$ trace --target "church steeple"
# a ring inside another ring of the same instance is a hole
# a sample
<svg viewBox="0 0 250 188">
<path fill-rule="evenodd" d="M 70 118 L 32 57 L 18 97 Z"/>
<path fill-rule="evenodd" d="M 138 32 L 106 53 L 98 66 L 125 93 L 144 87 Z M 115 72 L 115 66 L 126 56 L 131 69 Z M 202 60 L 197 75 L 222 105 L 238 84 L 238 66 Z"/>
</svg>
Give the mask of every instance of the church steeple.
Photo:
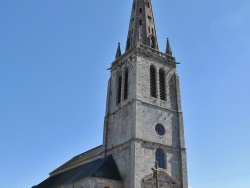
<svg viewBox="0 0 250 188">
<path fill-rule="evenodd" d="M 108 70 L 110 70 L 110 78 L 108 82 L 106 111 L 104 121 L 103 144 L 89 151 L 79 155 L 52 172 L 49 178 L 34 188 L 50 188 L 73 187 L 77 188 L 82 187 L 86 188 L 95 187 L 136 188 L 153 188 L 157 187 L 168 188 L 188 188 L 186 156 L 186 151 L 184 139 L 183 115 L 181 105 L 179 79 L 176 68 L 178 64 L 173 56 L 169 40 L 167 42 L 165 53 L 159 52 L 152 9 L 151 0 L 133 0 L 133 3 L 126 48 L 126 53 L 121 54 L 120 43 L 118 43 L 115 59 Z M 157 164 L 154 170 L 153 165 Z"/>
<path fill-rule="evenodd" d="M 157 37 L 156 32 L 153 14 L 151 0 L 133 0 L 133 4 L 132 8 L 130 21 L 127 39 L 126 50 L 127 51 L 128 50 L 139 42 L 152 48 L 159 50 L 158 47 Z"/>
</svg>

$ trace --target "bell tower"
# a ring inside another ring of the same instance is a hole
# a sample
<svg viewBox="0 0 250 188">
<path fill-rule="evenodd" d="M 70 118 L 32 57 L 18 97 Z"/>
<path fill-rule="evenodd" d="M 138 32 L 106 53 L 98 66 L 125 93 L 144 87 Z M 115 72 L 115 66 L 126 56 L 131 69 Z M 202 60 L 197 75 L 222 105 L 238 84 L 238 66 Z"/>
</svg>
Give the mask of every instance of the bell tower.
<svg viewBox="0 0 250 188">
<path fill-rule="evenodd" d="M 175 57 L 173 57 L 169 39 L 167 42 L 165 54 L 159 51 L 151 1 L 149 0 L 133 0 L 131 15 L 125 53 L 121 54 L 120 44 L 118 45 L 115 60 L 109 69 L 111 73 L 108 86 L 106 112 L 104 126 L 104 137 L 103 144 L 106 156 L 112 154 L 122 177 L 124 188 L 151 188 L 156 187 L 156 182 L 151 169 L 158 161 L 159 177 L 159 186 L 163 188 L 173 187 L 180 188 L 188 188 L 187 175 L 186 152 L 184 140 L 183 118 L 181 106 L 179 80 L 176 69 L 177 63 Z"/>
</svg>

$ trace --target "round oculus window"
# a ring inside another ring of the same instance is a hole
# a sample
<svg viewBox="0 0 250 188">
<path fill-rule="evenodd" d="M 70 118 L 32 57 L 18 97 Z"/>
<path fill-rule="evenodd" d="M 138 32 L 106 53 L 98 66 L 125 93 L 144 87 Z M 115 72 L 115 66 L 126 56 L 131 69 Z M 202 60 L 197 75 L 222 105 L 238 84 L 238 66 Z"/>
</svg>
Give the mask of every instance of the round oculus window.
<svg viewBox="0 0 250 188">
<path fill-rule="evenodd" d="M 165 134 L 165 130 L 163 126 L 164 125 L 158 124 L 155 126 L 155 130 L 157 134 L 161 136 Z"/>
</svg>

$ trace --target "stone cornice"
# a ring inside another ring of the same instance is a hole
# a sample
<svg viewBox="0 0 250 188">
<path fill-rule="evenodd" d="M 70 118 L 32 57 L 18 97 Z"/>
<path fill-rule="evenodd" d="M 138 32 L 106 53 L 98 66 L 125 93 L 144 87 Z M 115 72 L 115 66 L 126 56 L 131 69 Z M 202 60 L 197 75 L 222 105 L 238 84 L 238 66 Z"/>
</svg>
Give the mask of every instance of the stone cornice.
<svg viewBox="0 0 250 188">
<path fill-rule="evenodd" d="M 168 108 L 167 108 L 157 105 L 147 102 L 137 99 L 132 99 L 134 100 L 128 100 L 130 101 L 125 104 L 121 106 L 117 109 L 111 113 L 107 115 L 104 117 L 105 119 L 110 116 L 116 114 L 118 110 L 119 111 L 122 107 L 123 108 L 126 106 L 130 105 L 135 102 L 139 102 L 145 104 L 156 107 L 157 108 L 163 109 L 170 112 L 175 113 L 183 114 L 182 113 L 182 111 L 178 111 Z M 158 98 L 157 100 L 159 100 Z"/>
<path fill-rule="evenodd" d="M 140 138 L 133 138 L 129 140 L 124 142 L 124 143 L 118 145 L 111 148 L 109 148 L 106 150 L 107 154 L 110 154 L 115 153 L 115 152 L 125 148 L 128 148 L 132 142 L 145 143 L 150 143 L 155 146 L 165 147 L 166 148 L 170 150 L 182 151 L 186 151 L 186 148 L 181 148 L 177 146 L 167 145 L 163 145 L 165 144 L 158 143 L 148 140 Z"/>
<path fill-rule="evenodd" d="M 149 47 L 143 44 L 139 43 L 136 44 L 138 45 L 136 45 L 123 54 L 112 63 L 110 68 L 107 70 L 112 70 L 116 68 L 117 66 L 121 66 L 125 60 L 126 61 L 129 58 L 134 54 L 138 54 L 147 55 L 151 56 L 153 59 L 157 59 L 158 60 L 174 67 L 176 67 L 176 65 L 180 63 L 176 62 L 175 57 L 168 55 L 157 50 Z"/>
</svg>

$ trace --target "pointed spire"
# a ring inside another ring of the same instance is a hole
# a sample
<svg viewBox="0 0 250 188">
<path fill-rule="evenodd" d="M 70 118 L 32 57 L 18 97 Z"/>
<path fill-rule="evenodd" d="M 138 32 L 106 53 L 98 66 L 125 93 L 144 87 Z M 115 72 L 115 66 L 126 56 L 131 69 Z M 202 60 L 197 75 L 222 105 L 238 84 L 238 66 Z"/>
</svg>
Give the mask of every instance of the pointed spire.
<svg viewBox="0 0 250 188">
<path fill-rule="evenodd" d="M 128 50 L 139 42 L 150 47 L 158 50 L 158 45 L 155 26 L 152 8 L 151 0 L 133 0 L 133 4 L 132 8 L 130 21 L 127 40 L 126 48 L 126 52 Z"/>
<path fill-rule="evenodd" d="M 169 38 L 167 38 L 166 52 L 164 52 L 168 55 L 172 56 L 172 52 L 169 40 Z"/>
<path fill-rule="evenodd" d="M 117 58 L 121 56 L 121 54 L 120 43 L 118 43 L 118 46 L 115 58 L 117 59 Z"/>
</svg>

